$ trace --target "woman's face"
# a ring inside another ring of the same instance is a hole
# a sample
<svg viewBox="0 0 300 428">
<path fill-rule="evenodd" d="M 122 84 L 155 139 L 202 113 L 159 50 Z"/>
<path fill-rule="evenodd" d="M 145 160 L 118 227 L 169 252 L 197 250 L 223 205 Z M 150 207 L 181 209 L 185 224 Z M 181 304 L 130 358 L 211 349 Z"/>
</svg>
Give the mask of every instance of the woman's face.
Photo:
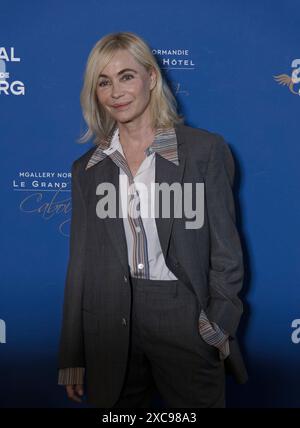
<svg viewBox="0 0 300 428">
<path fill-rule="evenodd" d="M 129 52 L 125 50 L 118 50 L 114 55 L 110 61 L 102 71 L 98 79 L 96 92 L 98 100 L 106 110 L 117 122 L 122 123 L 133 122 L 145 115 L 149 114 L 149 108 L 150 94 L 155 85 L 155 71 L 148 72 L 143 66 L 139 64 Z"/>
</svg>

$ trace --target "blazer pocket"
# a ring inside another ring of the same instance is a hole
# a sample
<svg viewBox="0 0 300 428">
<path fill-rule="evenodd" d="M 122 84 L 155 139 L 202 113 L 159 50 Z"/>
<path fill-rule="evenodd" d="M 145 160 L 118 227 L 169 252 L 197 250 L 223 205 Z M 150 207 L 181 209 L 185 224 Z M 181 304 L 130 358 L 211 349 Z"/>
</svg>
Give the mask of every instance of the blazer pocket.
<svg viewBox="0 0 300 428">
<path fill-rule="evenodd" d="M 84 309 L 82 309 L 83 327 L 84 332 L 88 333 L 99 334 L 99 323 L 98 319 L 96 315 Z"/>
</svg>

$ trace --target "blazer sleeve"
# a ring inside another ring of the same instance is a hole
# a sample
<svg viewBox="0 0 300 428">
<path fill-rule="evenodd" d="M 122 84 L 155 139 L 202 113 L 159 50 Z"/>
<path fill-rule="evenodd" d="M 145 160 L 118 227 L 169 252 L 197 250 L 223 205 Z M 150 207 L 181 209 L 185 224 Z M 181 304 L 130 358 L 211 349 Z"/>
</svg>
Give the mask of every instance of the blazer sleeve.
<svg viewBox="0 0 300 428">
<path fill-rule="evenodd" d="M 72 208 L 69 247 L 69 257 L 65 284 L 63 310 L 61 333 L 60 337 L 58 365 L 58 368 L 85 367 L 82 325 L 82 314 L 81 307 L 85 267 L 85 248 L 87 221 L 86 208 L 80 186 L 78 175 L 78 164 L 76 160 L 72 165 L 72 179 L 71 184 Z"/>
<path fill-rule="evenodd" d="M 206 202 L 210 234 L 210 251 L 209 284 L 210 299 L 206 312 L 210 321 L 214 322 L 224 331 L 226 331 L 234 339 L 243 309 L 243 305 L 238 296 L 243 284 L 244 271 L 243 262 L 243 257 L 239 235 L 236 226 L 236 219 L 234 199 L 232 190 L 234 179 L 235 170 L 234 161 L 229 146 L 225 142 L 222 136 L 218 135 L 212 146 L 206 174 L 205 184 Z"/>
</svg>

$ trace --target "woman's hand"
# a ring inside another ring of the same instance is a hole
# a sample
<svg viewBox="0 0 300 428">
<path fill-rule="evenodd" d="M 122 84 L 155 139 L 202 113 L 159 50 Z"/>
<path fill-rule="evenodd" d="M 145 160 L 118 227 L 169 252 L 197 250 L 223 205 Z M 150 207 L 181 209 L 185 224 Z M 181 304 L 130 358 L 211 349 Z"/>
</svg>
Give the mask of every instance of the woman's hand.
<svg viewBox="0 0 300 428">
<path fill-rule="evenodd" d="M 66 385 L 66 390 L 68 398 L 74 401 L 78 402 L 82 402 L 82 399 L 79 397 L 82 397 L 84 393 L 84 390 L 83 385 L 79 384 L 75 385 Z"/>
</svg>

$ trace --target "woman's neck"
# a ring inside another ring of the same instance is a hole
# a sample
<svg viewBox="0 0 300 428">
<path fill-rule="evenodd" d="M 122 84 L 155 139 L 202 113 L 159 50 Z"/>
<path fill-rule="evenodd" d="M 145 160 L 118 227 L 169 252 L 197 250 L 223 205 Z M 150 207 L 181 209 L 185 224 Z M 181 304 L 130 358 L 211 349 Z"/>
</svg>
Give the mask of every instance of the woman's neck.
<svg viewBox="0 0 300 428">
<path fill-rule="evenodd" d="M 122 147 L 128 150 L 143 150 L 151 144 L 153 140 L 155 135 L 155 131 L 151 125 L 142 126 L 138 126 L 134 124 L 119 124 L 119 136 Z"/>
</svg>

